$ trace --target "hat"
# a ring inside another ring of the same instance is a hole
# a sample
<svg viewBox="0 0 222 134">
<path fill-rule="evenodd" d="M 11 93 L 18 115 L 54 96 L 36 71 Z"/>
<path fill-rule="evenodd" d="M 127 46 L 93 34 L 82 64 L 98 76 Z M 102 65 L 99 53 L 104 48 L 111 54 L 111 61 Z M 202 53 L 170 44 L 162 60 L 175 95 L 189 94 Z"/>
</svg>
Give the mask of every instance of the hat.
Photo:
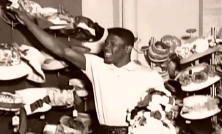
<svg viewBox="0 0 222 134">
<path fill-rule="evenodd" d="M 211 123 L 211 118 L 207 118 L 207 119 L 198 120 L 192 121 L 191 122 L 189 125 L 190 131 L 194 134 L 211 134 L 215 131 L 214 130 Z"/>
</svg>

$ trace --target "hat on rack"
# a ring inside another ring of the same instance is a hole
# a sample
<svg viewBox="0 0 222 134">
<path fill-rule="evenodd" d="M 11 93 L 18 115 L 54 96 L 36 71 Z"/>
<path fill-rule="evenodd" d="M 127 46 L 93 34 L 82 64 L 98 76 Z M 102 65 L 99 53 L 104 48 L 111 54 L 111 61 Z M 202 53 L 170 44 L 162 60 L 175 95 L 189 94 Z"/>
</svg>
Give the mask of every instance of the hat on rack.
<svg viewBox="0 0 222 134">
<path fill-rule="evenodd" d="M 209 118 L 205 119 L 192 121 L 191 122 L 189 125 L 190 131 L 194 134 L 211 134 L 215 131 L 214 130 L 211 123 L 211 119 Z"/>
</svg>

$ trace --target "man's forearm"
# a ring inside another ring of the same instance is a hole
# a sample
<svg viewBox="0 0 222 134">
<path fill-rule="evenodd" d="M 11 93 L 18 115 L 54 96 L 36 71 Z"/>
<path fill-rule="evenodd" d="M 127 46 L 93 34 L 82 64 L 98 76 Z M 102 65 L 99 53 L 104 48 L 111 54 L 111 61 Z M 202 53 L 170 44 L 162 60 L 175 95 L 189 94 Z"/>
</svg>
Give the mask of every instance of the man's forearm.
<svg viewBox="0 0 222 134">
<path fill-rule="evenodd" d="M 43 30 L 39 28 L 36 24 L 31 21 L 32 20 L 27 19 L 25 22 L 25 23 L 27 27 L 39 41 L 43 45 L 48 49 L 50 50 L 57 55 L 61 57 L 63 57 L 64 53 L 64 49 L 68 47 L 69 47 L 69 42 L 63 41 L 59 39 L 55 38 Z"/>
<path fill-rule="evenodd" d="M 86 60 L 84 54 L 85 53 L 86 53 L 91 50 L 89 50 L 85 48 L 80 46 L 78 47 L 71 47 L 71 46 L 70 42 L 63 40 L 55 38 L 47 33 L 43 30 L 39 28 L 36 24 L 31 21 L 31 20 L 28 19 L 24 21 L 27 27 L 40 42 L 41 43 L 48 49 L 55 54 L 61 57 L 62 58 L 64 58 L 69 61 L 75 65 L 79 68 L 85 70 L 86 66 Z"/>
</svg>

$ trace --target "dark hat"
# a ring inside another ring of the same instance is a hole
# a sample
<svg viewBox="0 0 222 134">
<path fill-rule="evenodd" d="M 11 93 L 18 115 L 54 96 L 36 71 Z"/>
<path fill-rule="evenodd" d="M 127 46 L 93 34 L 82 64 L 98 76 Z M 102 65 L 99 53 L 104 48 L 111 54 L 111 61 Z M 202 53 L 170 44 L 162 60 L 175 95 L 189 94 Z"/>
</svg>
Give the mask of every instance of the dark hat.
<svg viewBox="0 0 222 134">
<path fill-rule="evenodd" d="M 188 125 L 192 134 L 212 134 L 214 131 L 213 126 L 212 128 L 211 118 L 208 118 L 206 119 L 191 121 L 190 125 L 189 123 Z"/>
</svg>

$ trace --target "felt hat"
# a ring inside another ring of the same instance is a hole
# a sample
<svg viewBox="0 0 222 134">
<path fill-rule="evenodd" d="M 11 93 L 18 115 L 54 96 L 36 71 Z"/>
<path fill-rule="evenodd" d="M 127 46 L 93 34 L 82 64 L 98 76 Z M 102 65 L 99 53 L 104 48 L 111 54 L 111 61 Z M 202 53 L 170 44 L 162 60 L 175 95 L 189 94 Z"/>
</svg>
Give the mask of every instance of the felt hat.
<svg viewBox="0 0 222 134">
<path fill-rule="evenodd" d="M 209 118 L 206 119 L 191 121 L 190 125 L 189 123 L 188 125 L 192 134 L 211 134 L 215 131 L 214 130 L 211 123 L 211 119 Z"/>
</svg>

